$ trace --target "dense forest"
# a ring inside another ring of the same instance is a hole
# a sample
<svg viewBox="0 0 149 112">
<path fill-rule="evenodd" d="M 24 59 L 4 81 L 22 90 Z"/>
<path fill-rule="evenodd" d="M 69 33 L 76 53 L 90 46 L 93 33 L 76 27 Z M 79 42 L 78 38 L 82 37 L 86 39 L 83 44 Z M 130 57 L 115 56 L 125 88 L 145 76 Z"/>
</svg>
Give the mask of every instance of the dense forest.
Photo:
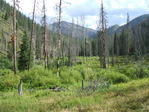
<svg viewBox="0 0 149 112">
<path fill-rule="evenodd" d="M 74 20 L 73 17 L 71 22 L 62 21 L 62 0 L 59 1 L 57 11 L 58 16 L 55 22 L 51 24 L 47 24 L 49 19 L 47 19 L 46 10 L 46 5 L 45 0 L 42 0 L 41 18 L 40 23 L 36 21 L 35 22 L 36 10 L 39 1 L 34 0 L 32 17 L 28 17 L 19 11 L 19 0 L 13 0 L 13 6 L 12 6 L 4 0 L 0 0 L 0 101 L 0 111 L 5 112 L 24 112 L 29 111 L 33 112 L 66 111 L 81 111 L 86 112 L 90 111 L 105 112 L 118 112 L 149 111 L 149 91 L 148 87 L 149 83 L 149 16 L 148 14 L 140 16 L 130 21 L 129 14 L 128 12 L 127 15 L 126 24 L 121 26 L 115 25 L 107 28 L 107 14 L 104 6 L 104 2 L 101 0 L 101 6 L 99 6 L 99 25 L 97 30 L 85 27 L 85 15 L 81 15 L 80 19 Z"/>
</svg>

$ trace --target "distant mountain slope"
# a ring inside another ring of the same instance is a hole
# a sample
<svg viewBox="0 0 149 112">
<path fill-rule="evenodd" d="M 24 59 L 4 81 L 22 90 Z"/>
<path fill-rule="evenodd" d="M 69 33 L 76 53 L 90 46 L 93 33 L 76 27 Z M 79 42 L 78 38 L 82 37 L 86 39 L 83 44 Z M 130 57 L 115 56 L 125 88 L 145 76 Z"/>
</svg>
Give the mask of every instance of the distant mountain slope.
<svg viewBox="0 0 149 112">
<path fill-rule="evenodd" d="M 133 30 L 137 24 L 140 24 L 144 22 L 148 19 L 149 19 L 149 14 L 144 14 L 146 15 L 142 15 L 136 18 L 131 21 L 130 22 L 130 26 Z M 113 35 L 115 33 L 119 33 L 123 30 L 122 29 L 126 27 L 126 24 L 118 28 L 114 31 L 111 33 L 108 32 L 108 34 Z M 109 31 L 109 30 L 108 29 L 108 31 Z"/>
<path fill-rule="evenodd" d="M 90 28 L 79 26 L 81 25 L 73 24 L 68 22 L 62 21 L 62 25 L 61 23 L 62 29 L 61 28 L 62 34 L 67 35 L 69 31 L 69 34 L 71 34 L 72 27 L 73 25 L 73 33 L 74 37 L 78 37 L 80 38 L 82 37 L 82 33 L 84 29 L 86 35 L 90 38 L 97 38 L 97 30 L 94 30 Z M 149 18 L 149 14 L 144 14 L 146 15 L 142 15 L 136 18 L 131 21 L 130 20 L 130 24 L 131 28 L 134 28 L 136 25 L 141 23 L 145 21 Z M 126 24 L 122 26 L 114 25 L 112 26 L 107 29 L 107 33 L 110 37 L 110 35 L 114 35 L 115 33 L 119 33 L 121 32 L 124 27 L 125 29 Z M 49 29 L 52 29 L 52 27 L 54 28 L 54 32 L 57 32 L 58 30 L 58 23 L 54 23 L 50 25 L 49 24 Z"/>
<path fill-rule="evenodd" d="M 67 34 L 71 35 L 72 29 L 73 27 L 73 33 L 74 37 L 78 37 L 79 38 L 83 37 L 83 31 L 84 31 L 86 36 L 90 38 L 97 38 L 97 31 L 90 28 L 80 26 L 80 25 L 75 24 L 63 21 L 62 20 L 61 26 L 61 30 L 62 34 L 67 35 Z M 49 24 L 49 28 L 51 31 L 53 27 L 54 32 L 58 32 L 58 23 L 54 23 L 50 25 Z"/>
<path fill-rule="evenodd" d="M 108 35 L 112 35 L 116 33 L 117 29 L 119 29 L 121 27 L 117 25 L 114 25 L 112 26 L 107 29 L 107 33 Z"/>
</svg>

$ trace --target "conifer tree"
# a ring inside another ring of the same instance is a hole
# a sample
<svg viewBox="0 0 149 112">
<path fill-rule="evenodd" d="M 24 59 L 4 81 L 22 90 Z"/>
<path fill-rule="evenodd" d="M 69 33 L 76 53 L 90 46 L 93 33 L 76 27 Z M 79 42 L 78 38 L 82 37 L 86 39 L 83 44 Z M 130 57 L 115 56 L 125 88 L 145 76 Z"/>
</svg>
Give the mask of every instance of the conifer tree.
<svg viewBox="0 0 149 112">
<path fill-rule="evenodd" d="M 28 68 L 28 64 L 29 56 L 28 58 L 30 48 L 29 50 L 29 38 L 27 32 L 24 32 L 24 35 L 22 39 L 22 42 L 20 50 L 22 50 L 20 52 L 20 56 L 18 60 L 18 69 L 22 71 L 23 70 L 27 70 Z"/>
</svg>

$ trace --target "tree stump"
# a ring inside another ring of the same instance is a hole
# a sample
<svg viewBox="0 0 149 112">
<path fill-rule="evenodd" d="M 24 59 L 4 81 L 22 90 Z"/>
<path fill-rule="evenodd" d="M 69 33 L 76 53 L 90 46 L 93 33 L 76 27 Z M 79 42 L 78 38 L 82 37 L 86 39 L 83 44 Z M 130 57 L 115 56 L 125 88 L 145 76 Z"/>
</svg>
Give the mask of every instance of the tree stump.
<svg viewBox="0 0 149 112">
<path fill-rule="evenodd" d="M 84 90 L 84 80 L 82 78 L 82 90 Z"/>
<path fill-rule="evenodd" d="M 23 95 L 22 90 L 22 81 L 20 79 L 20 82 L 18 86 L 18 93 L 19 95 Z"/>
</svg>

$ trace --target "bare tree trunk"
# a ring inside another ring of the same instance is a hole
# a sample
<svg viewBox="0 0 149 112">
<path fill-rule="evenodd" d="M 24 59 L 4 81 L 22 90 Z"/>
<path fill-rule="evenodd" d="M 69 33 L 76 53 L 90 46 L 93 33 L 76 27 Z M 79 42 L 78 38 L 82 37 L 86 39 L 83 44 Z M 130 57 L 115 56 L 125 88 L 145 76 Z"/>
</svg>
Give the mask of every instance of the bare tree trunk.
<svg viewBox="0 0 149 112">
<path fill-rule="evenodd" d="M 71 32 L 71 36 L 69 38 L 69 51 L 68 58 L 69 66 L 72 66 L 74 58 L 74 53 L 75 55 L 74 51 L 75 53 L 75 49 L 72 48 L 74 47 L 73 44 L 75 44 L 71 41 L 73 41 L 73 35 L 74 23 L 74 19 L 72 17 L 72 21 Z"/>
<path fill-rule="evenodd" d="M 101 44 L 101 48 L 100 48 L 102 52 L 101 53 L 100 62 L 101 60 L 100 64 L 101 62 L 101 67 L 104 68 L 106 68 L 106 64 L 107 52 L 107 44 L 106 40 L 107 42 L 106 29 L 106 16 L 105 18 L 106 14 L 105 16 L 106 13 L 104 12 L 103 1 L 101 0 L 101 10 L 100 14 L 101 20 L 100 21 L 101 27 L 101 31 L 98 31 L 102 33 L 99 34 L 99 38 L 101 38 L 101 43 L 99 44 Z M 101 34 L 101 37 L 100 36 Z"/>
<path fill-rule="evenodd" d="M 120 50 L 119 43 L 119 39 L 117 37 L 116 42 L 116 51 L 117 57 L 118 69 L 119 67 L 119 48 Z"/>
<path fill-rule="evenodd" d="M 99 30 L 98 34 L 98 38 L 99 36 L 98 41 L 98 46 L 99 50 L 98 48 L 98 54 L 100 63 L 100 67 L 103 68 L 102 57 L 102 44 L 100 34 L 101 36 L 101 32 Z"/>
<path fill-rule="evenodd" d="M 114 67 L 115 62 L 114 59 L 114 45 L 113 43 L 112 50 L 112 66 Z"/>
<path fill-rule="evenodd" d="M 62 0 L 60 0 L 59 7 L 59 13 L 58 26 L 58 53 L 57 66 L 57 74 L 60 75 L 60 67 L 59 69 L 60 63 L 60 59 L 61 45 L 61 15 L 62 9 L 61 8 L 62 4 Z"/>
<path fill-rule="evenodd" d="M 85 18 L 83 14 L 81 17 L 82 26 L 82 30 L 83 44 L 83 50 L 84 62 L 86 62 L 86 42 L 85 31 L 85 27 L 84 29 L 85 25 Z"/>
<path fill-rule="evenodd" d="M 47 43 L 46 45 L 47 38 L 46 31 L 47 33 L 46 28 L 47 28 L 46 25 L 46 14 L 45 10 L 46 12 L 45 4 L 45 0 L 43 0 L 43 5 L 44 17 L 43 16 L 44 22 L 44 33 L 43 31 L 44 37 L 44 57 L 45 69 L 47 69 L 47 61 L 48 63 L 47 59 L 48 61 L 47 56 Z"/>
<path fill-rule="evenodd" d="M 84 40 L 85 40 L 84 44 L 86 45 L 84 45 L 85 49 L 84 48 L 85 57 L 87 57 L 87 40 L 86 35 Z"/>
<path fill-rule="evenodd" d="M 16 74 L 17 68 L 17 52 L 16 54 L 17 46 L 17 39 L 16 26 L 16 2 L 17 1 L 13 0 L 13 7 L 14 5 L 13 14 L 13 48 L 14 58 L 13 56 L 14 62 L 14 74 Z"/>
<path fill-rule="evenodd" d="M 36 0 L 34 0 L 33 14 L 32 21 L 32 25 L 31 34 L 30 43 L 30 47 L 29 58 L 28 67 L 28 71 L 30 68 L 31 60 L 32 50 L 32 46 L 34 34 L 34 24 L 35 14 Z"/>
<path fill-rule="evenodd" d="M 130 29 L 131 31 L 130 27 L 129 14 L 127 14 L 127 35 L 126 44 L 127 42 L 126 48 L 127 58 L 126 59 L 126 63 L 129 63 L 129 59 L 130 47 L 130 40 L 131 38 Z"/>
<path fill-rule="evenodd" d="M 69 45 L 68 58 L 68 63 L 70 67 L 71 63 L 71 55 L 70 57 L 71 53 L 70 54 L 71 50 L 71 47 L 70 49 L 71 45 L 71 39 L 69 35 L 69 27 L 67 23 L 67 31 L 68 35 L 67 33 L 69 41 Z"/>
</svg>

